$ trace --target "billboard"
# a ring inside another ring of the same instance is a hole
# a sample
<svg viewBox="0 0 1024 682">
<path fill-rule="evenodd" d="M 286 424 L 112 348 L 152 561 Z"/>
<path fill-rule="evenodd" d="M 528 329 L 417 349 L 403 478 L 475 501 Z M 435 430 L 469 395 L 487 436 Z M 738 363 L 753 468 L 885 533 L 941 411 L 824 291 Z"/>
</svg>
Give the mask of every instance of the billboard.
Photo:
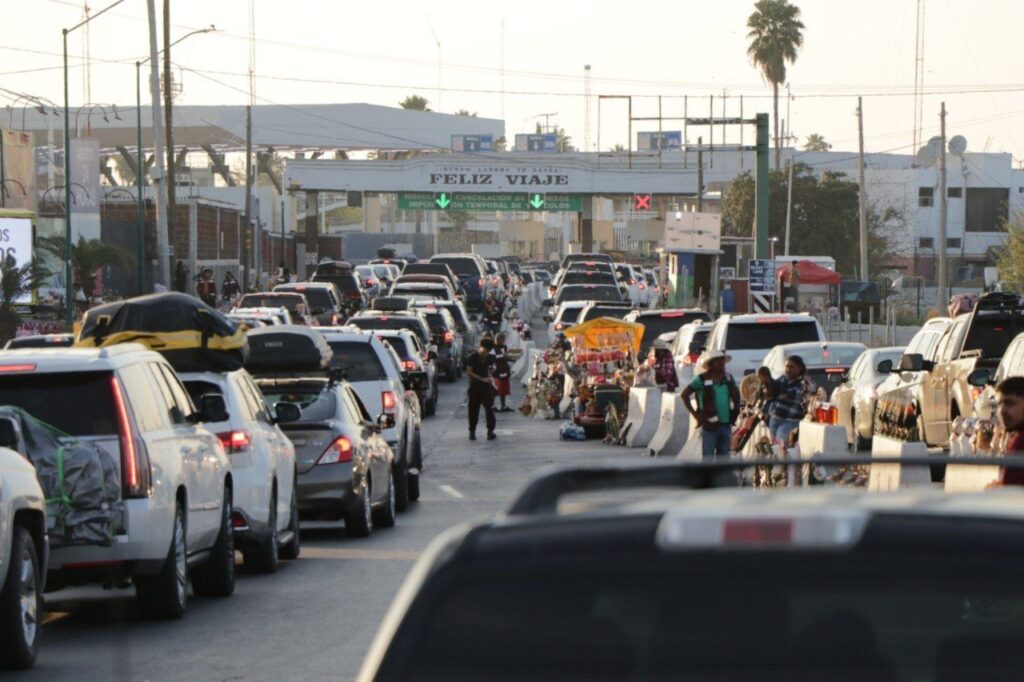
<svg viewBox="0 0 1024 682">
<path fill-rule="evenodd" d="M 32 132 L 0 130 L 0 159 L 2 166 L 0 176 L 3 180 L 2 191 L 4 200 L 1 205 L 6 208 L 26 209 L 35 212 L 37 208 L 35 145 Z"/>
<path fill-rule="evenodd" d="M 26 265 L 31 262 L 33 255 L 33 230 L 31 218 L 14 218 L 0 217 L 0 262 L 5 262 L 8 256 L 14 257 L 16 265 L 20 267 Z M 17 303 L 31 302 L 31 295 L 16 299 Z"/>
</svg>

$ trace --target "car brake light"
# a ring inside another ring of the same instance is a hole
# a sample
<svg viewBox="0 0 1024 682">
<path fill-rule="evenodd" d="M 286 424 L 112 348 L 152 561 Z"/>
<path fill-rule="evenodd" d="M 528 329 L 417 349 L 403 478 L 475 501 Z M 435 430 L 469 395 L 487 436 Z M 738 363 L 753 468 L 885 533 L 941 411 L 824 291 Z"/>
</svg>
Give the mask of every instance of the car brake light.
<svg viewBox="0 0 1024 682">
<path fill-rule="evenodd" d="M 688 366 L 696 364 L 701 354 L 695 353 L 688 353 L 683 359 L 683 364 Z"/>
<path fill-rule="evenodd" d="M 646 289 L 646 284 L 641 282 L 639 285 L 639 289 L 644 290 Z"/>
<path fill-rule="evenodd" d="M 360 292 L 356 291 L 349 291 L 351 292 L 347 292 L 347 298 L 352 299 L 357 299 L 361 298 L 361 296 Z"/>
<path fill-rule="evenodd" d="M 847 370 L 844 368 L 840 367 L 838 368 L 827 368 L 826 367 L 825 372 L 829 374 L 841 373 L 845 373 Z"/>
<path fill-rule="evenodd" d="M 478 285 L 479 287 L 483 287 L 484 285 L 484 279 L 482 278 L 478 278 Z"/>
<path fill-rule="evenodd" d="M 756 319 L 756 323 L 784 323 L 788 321 L 788 319 L 784 317 L 761 317 Z"/>
<path fill-rule="evenodd" d="M 454 341 L 454 334 L 450 331 L 445 331 L 443 337 L 445 343 L 449 344 Z"/>
<path fill-rule="evenodd" d="M 561 331 L 564 327 L 563 323 L 559 322 L 560 323 L 555 323 L 553 328 L 557 331 Z"/>
<path fill-rule="evenodd" d="M 668 312 L 662 313 L 660 315 L 661 318 L 676 318 L 683 317 L 688 313 L 684 312 Z"/>
<path fill-rule="evenodd" d="M 365 285 L 368 286 L 372 286 L 376 283 L 374 279 L 369 279 L 365 281 Z"/>
<path fill-rule="evenodd" d="M 149 479 L 148 462 L 143 463 L 140 458 L 128 412 L 127 406 L 120 383 L 116 376 L 111 376 L 111 389 L 115 404 L 115 410 L 117 418 L 119 442 L 121 453 L 123 497 L 144 497 L 149 495 Z"/>
<path fill-rule="evenodd" d="M 793 519 L 736 519 L 724 522 L 722 537 L 723 544 L 739 545 L 744 544 L 791 544 L 793 536 Z"/>
<path fill-rule="evenodd" d="M 802 549 L 808 547 L 827 549 L 846 549 L 860 540 L 868 521 L 868 514 L 862 510 L 850 510 L 822 511 L 816 508 L 812 510 L 779 510 L 756 517 L 743 516 L 731 517 L 728 512 L 702 511 L 691 509 L 680 509 L 667 512 L 662 519 L 656 534 L 656 542 L 663 550 L 675 551 L 717 549 L 736 549 L 777 547 L 783 549 Z"/>
<path fill-rule="evenodd" d="M 5 373 L 27 372 L 36 371 L 37 365 L 33 363 L 31 364 L 0 365 L 0 372 Z"/>
<path fill-rule="evenodd" d="M 217 435 L 226 452 L 230 454 L 240 452 L 246 450 L 251 444 L 251 438 L 247 432 L 240 430 L 233 430 L 226 432 L 218 433 Z"/>
<path fill-rule="evenodd" d="M 409 371 L 417 371 L 418 367 L 416 362 L 412 360 L 405 360 L 402 364 L 404 370 Z"/>
<path fill-rule="evenodd" d="M 396 407 L 396 397 L 393 391 L 384 391 L 381 393 L 383 410 L 386 413 L 393 413 Z"/>
<path fill-rule="evenodd" d="M 352 462 L 353 450 L 351 441 L 346 436 L 341 436 L 337 438 L 326 448 L 317 461 L 317 465 L 323 465 Z"/>
<path fill-rule="evenodd" d="M 983 394 L 984 390 L 982 387 L 971 386 L 969 388 L 969 392 L 972 402 L 976 400 Z"/>
</svg>

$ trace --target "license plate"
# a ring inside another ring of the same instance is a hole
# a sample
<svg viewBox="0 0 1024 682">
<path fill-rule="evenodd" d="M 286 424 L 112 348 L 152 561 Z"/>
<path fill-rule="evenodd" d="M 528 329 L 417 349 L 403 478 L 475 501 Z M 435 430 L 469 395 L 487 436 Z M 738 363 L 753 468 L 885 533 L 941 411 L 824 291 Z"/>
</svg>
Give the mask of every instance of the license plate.
<svg viewBox="0 0 1024 682">
<path fill-rule="evenodd" d="M 294 447 L 300 447 L 305 446 L 308 442 L 306 438 L 291 438 Z"/>
</svg>

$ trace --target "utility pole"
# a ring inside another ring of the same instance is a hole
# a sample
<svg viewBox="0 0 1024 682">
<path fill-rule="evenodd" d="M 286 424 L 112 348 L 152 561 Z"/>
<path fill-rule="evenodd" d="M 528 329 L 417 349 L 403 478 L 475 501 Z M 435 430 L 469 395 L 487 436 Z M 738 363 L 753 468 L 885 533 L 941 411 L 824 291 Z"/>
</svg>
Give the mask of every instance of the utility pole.
<svg viewBox="0 0 1024 682">
<path fill-rule="evenodd" d="M 155 172 L 151 174 L 155 187 L 157 228 L 156 232 L 160 282 L 169 288 L 172 286 L 170 268 L 168 220 L 166 195 L 167 185 L 164 170 L 164 156 L 163 124 L 161 108 L 157 32 L 157 22 L 155 0 L 147 0 L 149 27 L 150 57 L 150 89 L 152 108 Z"/>
<path fill-rule="evenodd" d="M 787 201 L 785 231 L 784 250 L 786 257 L 790 254 L 791 213 L 792 203 L 792 199 L 794 160 L 792 153 L 789 161 L 787 187 Z"/>
<path fill-rule="evenodd" d="M 869 280 L 868 261 L 867 220 L 866 207 L 867 201 L 865 179 L 865 163 L 862 97 L 858 97 L 857 115 L 858 123 L 859 149 L 859 235 L 860 257 L 860 277 L 864 282 Z"/>
<path fill-rule="evenodd" d="M 947 222 L 948 218 L 947 203 L 947 172 L 946 153 L 947 149 L 946 130 L 946 113 L 945 102 L 942 102 L 940 112 L 940 125 L 941 147 L 939 159 L 939 171 L 940 215 L 938 252 L 939 256 L 938 271 L 938 292 L 940 309 L 949 302 L 947 267 Z"/>
<path fill-rule="evenodd" d="M 698 213 L 703 212 L 704 185 L 703 168 L 703 156 L 702 137 L 698 137 L 697 158 L 697 184 L 696 209 Z"/>
<path fill-rule="evenodd" d="M 246 174 L 245 195 L 244 234 L 247 240 L 251 240 L 253 232 L 251 226 L 252 198 L 252 182 L 253 178 L 252 167 L 252 105 L 248 104 L 246 108 Z M 242 262 L 247 271 L 243 280 L 243 289 L 248 291 L 251 274 L 249 267 L 249 257 L 250 249 L 246 248 L 244 252 Z M 252 243 L 252 251 L 255 252 L 255 243 Z M 254 270 L 258 273 L 258 267 Z"/>
<path fill-rule="evenodd" d="M 172 109 L 173 103 L 172 86 L 170 24 L 170 0 L 164 0 L 163 4 L 164 74 L 164 106 L 167 165 L 167 216 L 170 233 L 175 230 L 176 192 L 175 169 L 175 153 L 173 141 L 173 114 Z"/>
</svg>

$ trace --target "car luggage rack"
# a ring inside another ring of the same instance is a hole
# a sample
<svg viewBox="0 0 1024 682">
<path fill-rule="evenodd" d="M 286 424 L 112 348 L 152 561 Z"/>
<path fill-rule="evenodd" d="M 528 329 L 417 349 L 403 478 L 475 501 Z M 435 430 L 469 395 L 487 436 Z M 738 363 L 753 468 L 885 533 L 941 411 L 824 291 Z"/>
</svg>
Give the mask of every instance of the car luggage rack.
<svg viewBox="0 0 1024 682">
<path fill-rule="evenodd" d="M 722 475 L 760 466 L 855 466 L 888 465 L 931 467 L 943 465 L 997 466 L 1009 469 L 1024 469 L 1024 457 L 957 457 L 929 455 L 901 457 L 841 456 L 788 461 L 771 458 L 718 460 L 709 462 L 680 462 L 664 463 L 647 461 L 597 464 L 584 466 L 552 465 L 541 470 L 524 488 L 505 512 L 509 515 L 539 515 L 557 513 L 560 498 L 571 494 L 659 487 L 692 490 L 744 487 L 741 477 Z"/>
</svg>

